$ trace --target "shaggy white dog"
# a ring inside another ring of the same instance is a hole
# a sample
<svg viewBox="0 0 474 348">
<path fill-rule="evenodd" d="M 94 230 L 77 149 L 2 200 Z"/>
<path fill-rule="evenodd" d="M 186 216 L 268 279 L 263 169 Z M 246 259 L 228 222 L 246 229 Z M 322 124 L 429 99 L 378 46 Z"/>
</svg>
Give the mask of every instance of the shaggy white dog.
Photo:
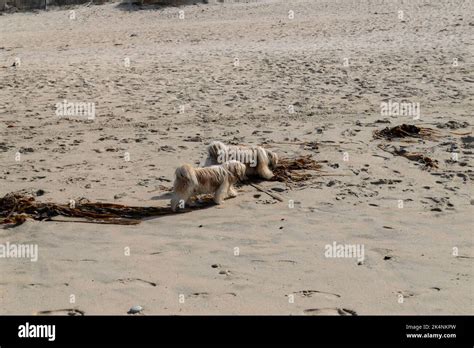
<svg viewBox="0 0 474 348">
<path fill-rule="evenodd" d="M 208 156 L 205 163 L 205 166 L 213 165 L 225 162 L 229 160 L 236 160 L 246 165 L 246 176 L 258 176 L 265 179 L 269 179 L 273 177 L 272 169 L 274 169 L 278 163 L 278 157 L 276 153 L 258 146 L 243 146 L 225 145 L 223 142 L 215 141 L 208 146 Z"/>
<path fill-rule="evenodd" d="M 195 168 L 188 164 L 186 164 L 176 169 L 175 176 L 173 196 L 171 200 L 171 207 L 174 212 L 179 208 L 183 208 L 192 196 L 202 194 L 213 194 L 215 203 L 220 205 L 226 197 L 235 197 L 237 193 L 233 185 L 239 180 L 245 179 L 246 166 L 238 161 L 228 161 L 220 165 L 215 165 L 203 168 Z"/>
</svg>

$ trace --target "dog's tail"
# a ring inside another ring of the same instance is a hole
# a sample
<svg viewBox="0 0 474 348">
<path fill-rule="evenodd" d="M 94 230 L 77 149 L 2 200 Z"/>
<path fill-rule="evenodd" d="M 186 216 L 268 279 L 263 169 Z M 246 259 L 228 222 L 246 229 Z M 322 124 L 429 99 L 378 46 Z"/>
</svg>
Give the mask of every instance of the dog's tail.
<svg viewBox="0 0 474 348">
<path fill-rule="evenodd" d="M 193 185 L 194 186 L 198 186 L 198 180 L 196 176 L 194 168 L 190 165 L 188 164 L 184 164 L 176 169 L 175 173 L 176 179 L 176 183 L 184 184 L 185 183 L 189 183 Z"/>
</svg>

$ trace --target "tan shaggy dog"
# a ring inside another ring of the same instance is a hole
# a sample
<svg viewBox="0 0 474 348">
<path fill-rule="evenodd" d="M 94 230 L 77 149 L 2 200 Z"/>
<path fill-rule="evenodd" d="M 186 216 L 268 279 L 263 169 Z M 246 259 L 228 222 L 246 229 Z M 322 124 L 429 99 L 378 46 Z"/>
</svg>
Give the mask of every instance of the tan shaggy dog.
<svg viewBox="0 0 474 348">
<path fill-rule="evenodd" d="M 225 162 L 229 160 L 235 160 L 245 164 L 246 166 L 246 176 L 258 176 L 265 179 L 269 179 L 273 177 L 272 169 L 274 169 L 278 163 L 278 157 L 276 153 L 258 146 L 243 146 L 225 145 L 223 142 L 215 141 L 208 146 L 208 156 L 204 166 L 217 164 Z"/>
<path fill-rule="evenodd" d="M 245 179 L 246 166 L 238 161 L 229 161 L 219 165 L 215 165 L 203 168 L 196 168 L 186 164 L 176 169 L 173 196 L 171 200 L 171 207 L 174 212 L 179 208 L 183 208 L 192 196 L 202 194 L 213 194 L 215 203 L 220 205 L 226 197 L 237 197 L 237 193 L 233 185 L 239 180 Z"/>
</svg>

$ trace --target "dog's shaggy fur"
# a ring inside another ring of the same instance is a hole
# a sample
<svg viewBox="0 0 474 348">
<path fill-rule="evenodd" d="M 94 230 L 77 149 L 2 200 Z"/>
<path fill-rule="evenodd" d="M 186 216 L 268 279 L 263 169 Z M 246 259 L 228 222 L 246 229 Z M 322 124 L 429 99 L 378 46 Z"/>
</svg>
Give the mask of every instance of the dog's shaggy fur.
<svg viewBox="0 0 474 348">
<path fill-rule="evenodd" d="M 200 194 L 214 194 L 214 200 L 216 204 L 221 204 L 226 197 L 235 197 L 237 193 L 233 185 L 239 180 L 245 179 L 246 166 L 238 161 L 229 161 L 219 165 L 215 165 L 203 168 L 195 168 L 188 164 L 186 164 L 176 169 L 173 196 L 171 200 L 171 207 L 174 212 L 180 207 L 183 208 L 184 204 L 188 204 L 191 197 Z"/>
<path fill-rule="evenodd" d="M 269 179 L 273 177 L 272 169 L 275 169 L 278 163 L 278 157 L 276 153 L 258 146 L 251 146 L 247 147 L 243 146 L 225 145 L 223 142 L 215 141 L 208 146 L 208 156 L 205 163 L 205 166 L 218 164 L 230 160 L 236 160 L 246 165 L 246 176 L 258 176 L 265 179 Z"/>
</svg>

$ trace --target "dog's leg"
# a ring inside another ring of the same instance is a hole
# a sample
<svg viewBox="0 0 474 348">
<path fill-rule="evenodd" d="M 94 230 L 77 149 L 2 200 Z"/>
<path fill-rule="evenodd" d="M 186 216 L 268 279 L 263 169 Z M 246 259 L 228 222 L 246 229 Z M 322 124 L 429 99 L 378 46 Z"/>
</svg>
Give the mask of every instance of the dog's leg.
<svg viewBox="0 0 474 348">
<path fill-rule="evenodd" d="M 182 200 L 183 208 L 186 204 L 187 205 L 189 206 L 192 200 L 193 194 L 194 196 L 194 191 L 192 189 L 188 188 L 188 190 L 182 194 Z"/>
<path fill-rule="evenodd" d="M 229 188 L 229 184 L 228 180 L 225 180 L 217 190 L 215 193 L 214 198 L 215 203 L 218 204 L 222 204 L 228 192 Z"/>
<path fill-rule="evenodd" d="M 238 193 L 234 186 L 230 184 L 228 192 L 228 196 L 233 198 L 237 196 L 238 194 Z"/>
<path fill-rule="evenodd" d="M 185 204 L 189 205 L 190 200 L 191 196 L 191 193 L 187 192 L 183 192 L 185 193 L 176 194 L 176 192 L 171 200 L 171 208 L 174 212 L 178 210 L 178 209 L 182 209 L 187 205 Z"/>
<path fill-rule="evenodd" d="M 228 191 L 228 197 L 232 197 L 233 198 L 237 196 L 238 194 L 233 185 L 230 185 Z"/>
<path fill-rule="evenodd" d="M 174 193 L 172 198 L 171 201 L 171 210 L 175 212 L 178 208 L 179 205 L 182 200 L 179 194 Z"/>
<path fill-rule="evenodd" d="M 268 180 L 272 178 L 273 177 L 273 173 L 269 168 L 269 159 L 267 155 L 263 149 L 259 147 L 257 150 L 257 164 L 256 171 L 260 177 L 261 177 Z"/>
</svg>

